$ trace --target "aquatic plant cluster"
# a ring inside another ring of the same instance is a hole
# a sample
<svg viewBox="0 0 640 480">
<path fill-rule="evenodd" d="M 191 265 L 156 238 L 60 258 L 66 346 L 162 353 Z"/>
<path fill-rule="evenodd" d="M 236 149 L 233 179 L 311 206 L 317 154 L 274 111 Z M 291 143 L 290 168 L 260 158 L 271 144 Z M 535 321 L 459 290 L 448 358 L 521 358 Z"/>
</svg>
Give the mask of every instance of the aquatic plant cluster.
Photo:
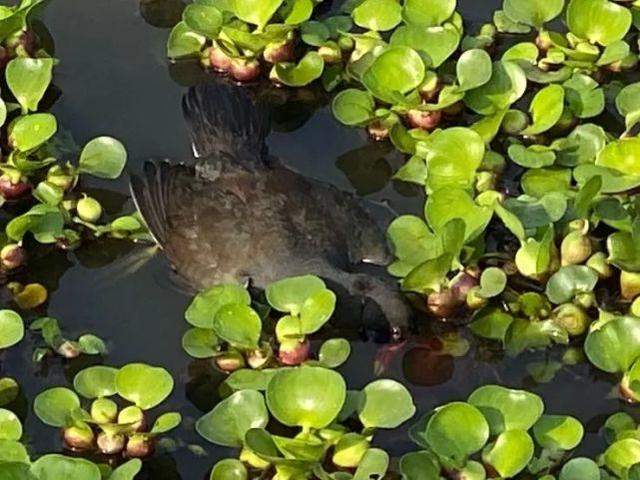
<svg viewBox="0 0 640 480">
<path fill-rule="evenodd" d="M 321 10 L 321 0 L 197 0 L 185 8 L 167 43 L 171 59 L 196 56 L 207 67 L 247 84 L 263 78 L 285 87 L 302 87 L 317 82 L 333 95 L 332 110 L 341 124 L 366 128 L 374 140 L 389 141 L 408 158 L 394 178 L 425 188 L 424 218 L 405 214 L 392 221 L 387 234 L 396 259 L 388 268 L 416 307 L 437 320 L 459 324 L 470 317 L 469 330 L 501 347 L 511 356 L 556 344 L 576 345 L 584 338 L 584 355 L 598 369 L 618 376 L 620 396 L 630 402 L 640 401 L 640 220 L 638 216 L 640 85 L 625 80 L 638 64 L 635 42 L 640 16 L 636 2 L 597 0 L 504 0 L 503 8 L 475 34 L 466 34 L 455 0 L 346 0 L 337 15 Z M 640 479 L 640 427 L 632 416 L 619 412 L 607 418 L 600 432 L 609 445 L 596 459 L 574 456 L 586 432 L 579 420 L 562 412 L 547 413 L 541 396 L 495 384 L 479 387 L 466 398 L 437 406 L 419 417 L 410 391 L 394 379 L 376 379 L 355 391 L 337 370 L 352 352 L 348 339 L 328 337 L 315 352 L 309 337 L 326 332 L 336 306 L 336 295 L 319 277 L 311 274 L 277 280 L 257 296 L 241 285 L 217 284 L 196 295 L 184 315 L 189 327 L 181 341 L 186 354 L 213 365 L 225 378 L 217 388 L 222 400 L 193 424 L 194 431 L 211 444 L 238 449 L 238 456 L 214 464 L 210 480 L 278 479 L 357 480 L 391 478 L 418 480 L 509 478 L 548 480 Z M 54 99 L 53 72 L 57 63 L 31 25 L 43 0 L 24 0 L 12 7 L 0 7 L 0 65 L 5 82 L 0 103 L 2 146 L 0 197 L 9 217 L 0 251 L 2 274 L 8 278 L 24 267 L 29 249 L 49 244 L 64 250 L 77 248 L 83 240 L 105 235 L 134 241 L 149 238 L 143 221 L 136 213 L 107 221 L 100 202 L 80 190 L 83 174 L 109 180 L 119 177 L 127 161 L 124 145 L 111 137 L 98 137 L 79 149 L 70 144 L 47 109 Z M 42 424 L 60 432 L 60 447 L 68 452 L 31 458 L 21 420 L 14 411 L 19 382 L 0 376 L 0 479 L 133 480 L 143 469 L 143 461 L 183 421 L 179 412 L 156 413 L 174 390 L 174 379 L 163 367 L 131 362 L 118 368 L 100 364 L 81 369 L 70 385 L 47 388 L 34 397 L 32 409 Z M 31 358 L 94 356 L 99 360 L 108 352 L 105 341 L 90 332 L 69 340 L 55 317 L 29 317 L 28 326 L 16 310 L 0 309 L 0 350 L 12 349 L 28 332 L 39 340 Z M 415 449 L 396 460 L 376 444 L 376 434 L 410 422 Z M 41 284 L 7 283 L 18 311 L 29 311 L 44 304 L 48 293 Z M 616 114 L 625 127 L 602 128 Z"/>
<path fill-rule="evenodd" d="M 110 235 L 119 237 L 144 238 L 147 230 L 136 215 L 117 218 L 104 224 L 103 209 L 99 202 L 81 191 L 82 176 L 87 175 L 103 179 L 114 179 L 119 177 L 125 165 L 127 155 L 124 146 L 116 139 L 105 136 L 95 138 L 80 149 L 59 126 L 54 115 L 46 111 L 56 99 L 58 93 L 52 84 L 53 72 L 58 61 L 50 55 L 46 35 L 42 40 L 30 24 L 44 4 L 43 0 L 25 0 L 12 7 L 4 6 L 0 9 L 0 65 L 4 85 L 0 102 L 0 125 L 2 129 L 2 160 L 0 164 L 0 205 L 12 215 L 0 239 L 1 270 L 6 277 L 26 264 L 28 244 L 33 241 L 67 250 L 77 248 L 84 238 Z M 25 242 L 26 233 L 31 234 Z"/>
<path fill-rule="evenodd" d="M 393 178 L 425 187 L 424 217 L 401 215 L 388 227 L 388 238 L 397 259 L 388 267 L 418 308 L 441 320 L 459 322 L 471 319 L 470 329 L 480 337 L 500 343 L 510 355 L 558 343 L 565 344 L 615 317 L 640 315 L 639 225 L 636 190 L 640 183 L 638 160 L 640 144 L 635 135 L 640 85 L 626 81 L 639 59 L 631 45 L 638 25 L 638 9 L 634 4 L 604 0 L 504 1 L 503 7 L 476 34 L 466 33 L 455 1 L 407 0 L 360 0 L 344 2 L 340 12 L 314 16 L 314 2 L 195 2 L 185 8 L 182 21 L 175 26 L 168 41 L 168 56 L 176 60 L 198 55 L 205 67 L 225 72 L 237 81 L 258 80 L 261 72 L 277 85 L 299 87 L 317 81 L 336 94 L 331 105 L 336 118 L 346 125 L 366 128 L 373 138 L 391 141 L 395 148 L 409 157 Z M 236 74 L 240 65 L 252 65 L 253 75 Z M 599 123 L 624 123 L 606 131 Z"/>
</svg>

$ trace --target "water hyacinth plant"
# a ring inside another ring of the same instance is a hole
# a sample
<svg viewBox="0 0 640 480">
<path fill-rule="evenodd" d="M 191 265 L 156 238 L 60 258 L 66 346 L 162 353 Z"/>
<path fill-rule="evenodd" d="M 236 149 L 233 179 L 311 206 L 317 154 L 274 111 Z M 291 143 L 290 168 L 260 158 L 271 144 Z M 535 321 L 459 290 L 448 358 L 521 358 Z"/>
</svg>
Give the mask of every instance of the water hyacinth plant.
<svg viewBox="0 0 640 480">
<path fill-rule="evenodd" d="M 218 404 L 213 410 L 198 420 L 195 428 L 206 440 L 219 445 L 241 448 L 239 459 L 224 460 L 214 466 L 210 479 L 223 480 L 232 471 L 237 478 L 247 478 L 248 472 L 261 472 L 275 479 L 310 478 L 333 478 L 337 470 L 354 472 L 353 478 L 371 478 L 372 474 L 381 477 L 386 473 L 389 462 L 389 454 L 371 445 L 376 430 L 396 428 L 414 415 L 415 409 L 411 395 L 402 385 L 392 380 L 377 380 L 364 387 L 361 391 L 347 390 L 345 382 L 340 374 L 324 367 L 307 365 L 298 367 L 284 367 L 274 372 L 263 387 L 237 390 Z M 270 418 L 285 426 L 298 430 L 294 437 L 272 434 L 267 429 Z"/>
<path fill-rule="evenodd" d="M 80 191 L 80 177 L 87 175 L 103 179 L 114 179 L 120 176 L 126 162 L 127 154 L 123 145 L 116 139 L 106 136 L 95 137 L 81 149 L 67 147 L 54 115 L 45 111 L 55 99 L 55 89 L 52 85 L 53 73 L 58 61 L 49 54 L 46 39 L 40 39 L 31 25 L 44 2 L 40 0 L 25 0 L 12 7 L 3 7 L 0 23 L 0 72 L 8 88 L 3 88 L 0 100 L 0 134 L 3 140 L 2 158 L 0 162 L 0 205 L 7 203 L 13 214 L 4 227 L 4 233 L 0 241 L 0 268 L 3 274 L 13 274 L 27 262 L 26 245 L 33 239 L 40 244 L 52 244 L 62 249 L 75 249 L 86 236 L 95 237 L 108 234 L 119 238 L 147 238 L 145 224 L 135 215 L 122 217 L 106 222 L 99 202 Z M 74 150 L 74 158 L 69 158 L 69 150 Z"/>
<path fill-rule="evenodd" d="M 227 284 L 214 286 L 196 296 L 185 313 L 185 318 L 193 327 L 184 334 L 182 341 L 183 348 L 191 356 L 197 358 L 212 358 L 219 369 L 226 372 L 231 372 L 247 366 L 253 369 L 276 367 L 280 365 L 299 365 L 310 358 L 310 343 L 307 337 L 321 329 L 330 318 L 334 311 L 336 300 L 335 294 L 327 288 L 321 278 L 311 275 L 283 279 L 268 286 L 265 293 L 269 309 L 286 314 L 275 321 L 275 344 L 269 341 L 269 337 L 263 333 L 263 321 L 269 321 L 272 316 L 268 310 L 262 317 L 251 305 L 251 297 L 246 288 L 237 285 Z M 350 347 L 347 341 L 342 339 L 330 339 L 319 350 L 319 363 L 332 368 L 339 366 L 349 355 Z"/>
<path fill-rule="evenodd" d="M 122 455 L 129 458 L 144 458 L 153 453 L 156 438 L 177 427 L 181 421 L 181 414 L 173 412 L 165 413 L 159 416 L 150 425 L 146 412 L 161 404 L 172 392 L 174 383 L 170 374 L 162 368 L 140 363 L 124 365 L 120 369 L 104 366 L 93 366 L 80 371 L 74 378 L 74 390 L 63 387 L 55 387 L 41 392 L 34 400 L 34 411 L 43 423 L 53 427 L 61 428 L 65 446 L 73 451 L 85 452 L 96 451 L 109 456 Z M 86 411 L 79 396 L 91 401 L 90 408 Z"/>
<path fill-rule="evenodd" d="M 500 342 L 513 354 L 583 336 L 600 309 L 623 312 L 638 295 L 637 282 L 640 229 L 637 217 L 634 189 L 640 185 L 634 128 L 638 121 L 638 84 L 625 84 L 623 74 L 636 66 L 638 58 L 631 41 L 637 27 L 632 20 L 638 9 L 629 3 L 606 0 L 504 0 L 502 7 L 476 34 L 466 32 L 455 1 L 435 2 L 420 0 L 356 0 L 343 3 L 337 16 L 313 9 L 313 2 L 266 2 L 249 14 L 243 2 L 195 2 L 184 9 L 183 21 L 174 28 L 167 45 L 171 59 L 198 54 L 212 61 L 249 55 L 260 65 L 274 59 L 271 80 L 296 88 L 318 79 L 327 90 L 336 92 L 331 105 L 336 119 L 346 125 L 366 128 L 374 139 L 389 139 L 395 148 L 409 157 L 393 178 L 422 186 L 427 197 L 423 216 L 399 216 L 389 227 L 388 238 L 397 260 L 388 268 L 419 307 L 438 319 L 465 320 L 473 316 L 474 333 Z M 276 45 L 294 45 L 295 58 L 270 56 L 278 48 L 267 48 L 269 34 L 286 31 L 287 40 Z M 622 118 L 622 132 L 607 132 L 597 122 L 604 113 Z M 614 302 L 595 294 L 613 282 L 619 283 L 620 295 Z M 264 41 L 242 47 L 237 30 Z M 282 72 L 297 73 L 295 82 L 283 80 Z"/>
</svg>

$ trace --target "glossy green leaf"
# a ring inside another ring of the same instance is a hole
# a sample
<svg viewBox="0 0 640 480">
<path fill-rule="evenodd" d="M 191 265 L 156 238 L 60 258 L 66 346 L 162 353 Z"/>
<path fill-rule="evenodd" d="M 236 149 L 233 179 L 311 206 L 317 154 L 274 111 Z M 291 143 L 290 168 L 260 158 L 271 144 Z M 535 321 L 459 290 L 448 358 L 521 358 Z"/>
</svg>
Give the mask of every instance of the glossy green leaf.
<svg viewBox="0 0 640 480">
<path fill-rule="evenodd" d="M 191 328 L 185 332 L 182 338 L 182 347 L 189 355 L 195 358 L 210 358 L 214 356 L 218 349 L 219 341 L 213 329 Z"/>
<path fill-rule="evenodd" d="M 554 450 L 570 450 L 576 447 L 582 440 L 584 433 L 584 428 L 578 420 L 572 417 L 560 415 L 543 415 L 533 428 L 533 432 L 537 443 L 542 447 Z"/>
<path fill-rule="evenodd" d="M 404 19 L 407 23 L 413 24 L 424 27 L 438 26 L 451 17 L 455 10 L 456 6 L 456 0 L 405 0 L 402 15 Z"/>
<path fill-rule="evenodd" d="M 505 0 L 503 8 L 506 15 L 513 21 L 540 29 L 544 23 L 551 21 L 560 14 L 564 6 L 564 0 Z"/>
<path fill-rule="evenodd" d="M 437 454 L 448 459 L 458 466 L 463 466 L 469 456 L 483 448 L 489 437 L 489 426 L 481 412 L 475 406 L 462 402 L 453 402 L 438 408 L 428 421 L 424 435 L 427 442 L 431 449 Z"/>
<path fill-rule="evenodd" d="M 33 407 L 36 414 L 41 421 L 50 426 L 57 427 L 62 427 L 67 425 L 73 412 L 80 407 L 80 401 L 76 393 L 69 389 L 61 387 L 56 387 L 44 391 L 37 395 L 34 401 Z"/>
<path fill-rule="evenodd" d="M 633 137 L 629 138 L 625 138 L 609 143 L 599 154 L 596 160 L 596 166 L 609 168 L 617 171 L 623 174 L 636 177 L 640 176 L 640 165 L 637 161 L 638 155 L 640 155 L 640 138 Z"/>
<path fill-rule="evenodd" d="M 428 198 L 425 207 L 425 215 L 429 224 L 433 229 L 437 233 L 441 232 L 447 223 L 453 219 L 458 218 L 462 219 L 466 225 L 465 238 L 468 241 L 472 240 L 479 236 L 484 230 L 491 219 L 493 212 L 490 208 L 477 205 L 468 193 L 464 190 L 456 188 L 443 188 L 431 194 Z"/>
<path fill-rule="evenodd" d="M 214 409 L 196 421 L 196 431 L 209 442 L 222 446 L 239 447 L 243 445 L 245 435 L 247 431 L 253 428 L 263 428 L 268 424 L 269 416 L 263 395 L 259 392 L 252 390 L 243 390 L 235 393 L 218 403 Z"/>
<path fill-rule="evenodd" d="M 390 42 L 392 46 L 400 46 L 409 47 L 427 57 L 429 67 L 436 68 L 440 66 L 456 51 L 461 39 L 460 33 L 455 27 L 450 24 L 445 24 L 444 26 L 432 27 L 423 27 L 411 25 L 404 25 L 394 30 Z"/>
<path fill-rule="evenodd" d="M 0 350 L 8 348 L 20 342 L 24 336 L 24 322 L 19 314 L 11 310 L 0 310 Z"/>
<path fill-rule="evenodd" d="M 217 38 L 223 23 L 223 15 L 215 6 L 196 3 L 194 3 L 187 6 L 183 11 L 182 18 L 185 24 L 193 31 L 199 34 L 213 39 Z"/>
<path fill-rule="evenodd" d="M 333 338 L 324 342 L 321 347 L 318 355 L 318 359 L 322 366 L 329 368 L 337 368 L 346 362 L 351 352 L 351 346 L 348 340 L 341 338 Z"/>
<path fill-rule="evenodd" d="M 378 31 L 387 31 L 392 29 L 400 23 L 402 19 L 402 8 L 398 0 L 364 0 L 360 5 L 353 10 L 352 16 L 356 25 L 369 30 Z"/>
<path fill-rule="evenodd" d="M 248 305 L 251 303 L 251 298 L 246 289 L 241 286 L 234 284 L 220 284 L 212 287 L 196 295 L 185 313 L 185 317 L 188 322 L 195 327 L 213 329 L 213 323 L 218 311 L 222 306 L 235 304 Z"/>
<path fill-rule="evenodd" d="M 630 316 L 625 317 L 617 317 L 601 325 L 597 325 L 589 333 L 585 341 L 584 349 L 589 361 L 601 370 L 612 373 L 628 371 L 632 365 L 640 356 L 640 319 Z"/>
<path fill-rule="evenodd" d="M 248 23 L 250 23 L 259 27 L 264 27 L 282 4 L 284 0 L 245 0 L 234 3 L 234 12 L 238 18 Z"/>
<path fill-rule="evenodd" d="M 18 417 L 12 411 L 0 408 L 0 440 L 9 440 L 18 441 L 22 436 L 22 425 Z"/>
<path fill-rule="evenodd" d="M 488 446 L 483 452 L 482 457 L 485 463 L 490 465 L 499 473 L 501 478 L 510 478 L 515 476 L 526 468 L 534 453 L 534 443 L 526 430 L 508 430 L 500 434 L 495 441 Z"/>
<path fill-rule="evenodd" d="M 402 46 L 396 46 L 388 49 L 374 60 L 363 76 L 362 82 L 373 95 L 386 102 L 393 103 L 399 94 L 405 94 L 419 86 L 425 76 L 425 66 L 419 54 L 413 49 Z"/>
<path fill-rule="evenodd" d="M 126 163 L 127 157 L 127 153 L 125 148 L 121 142 L 111 137 L 106 136 L 102 136 L 93 139 L 85 145 L 80 155 L 79 165 L 80 171 L 100 178 L 111 179 L 118 178 L 122 172 Z"/>
<path fill-rule="evenodd" d="M 536 135 L 544 132 L 550 129 L 558 122 L 562 115 L 564 108 L 564 101 L 565 91 L 560 85 L 549 85 L 538 92 L 535 96 L 530 106 L 530 110 L 532 118 L 532 124 L 520 133 L 523 135 Z"/>
<path fill-rule="evenodd" d="M 210 476 L 208 480 L 248 480 L 248 472 L 244 464 L 240 461 L 236 459 L 223 459 L 214 466 Z"/>
<path fill-rule="evenodd" d="M 258 348 L 262 327 L 262 322 L 259 315 L 249 306 L 240 304 L 230 304 L 222 306 L 218 309 L 213 322 L 213 329 L 216 336 L 233 346 L 240 349 L 253 349 Z"/>
<path fill-rule="evenodd" d="M 362 126 L 367 124 L 374 116 L 375 103 L 370 93 L 368 92 L 356 89 L 348 89 L 341 92 L 334 97 L 332 104 L 332 111 L 337 120 L 346 125 L 353 126 Z"/>
<path fill-rule="evenodd" d="M 368 428 L 396 428 L 409 419 L 415 414 L 416 408 L 410 393 L 404 386 L 393 380 L 384 379 L 371 382 L 362 390 L 363 396 L 362 405 L 358 412 L 359 418 L 363 425 Z M 394 405 L 393 409 L 389 408 L 389 405 Z"/>
<path fill-rule="evenodd" d="M 308 52 L 297 64 L 289 63 L 280 63 L 275 65 L 273 69 L 272 74 L 277 81 L 291 87 L 301 87 L 309 84 L 321 76 L 324 68 L 324 62 L 321 56 L 315 52 Z"/>
<path fill-rule="evenodd" d="M 611 445 L 604 453 L 604 462 L 607 468 L 620 478 L 627 478 L 628 470 L 634 465 L 640 462 L 640 441 L 633 438 L 626 438 L 618 441 Z"/>
<path fill-rule="evenodd" d="M 148 410 L 158 405 L 168 397 L 173 390 L 174 382 L 171 376 L 165 369 L 140 363 L 132 363 L 121 368 L 116 375 L 116 386 L 119 395 L 137 406 L 143 410 Z"/>
<path fill-rule="evenodd" d="M 89 399 L 112 396 L 117 392 L 116 383 L 116 376 L 119 369 L 98 365 L 81 370 L 74 378 L 74 389 L 82 396 Z"/>
<path fill-rule="evenodd" d="M 72 457 L 56 454 L 49 454 L 41 457 L 32 464 L 31 472 L 40 480 L 57 480 L 65 478 L 71 478 L 79 480 L 99 480 L 102 478 L 98 467 L 92 462 L 85 459 Z"/>
<path fill-rule="evenodd" d="M 600 471 L 598 466 L 592 459 L 581 457 L 570 459 L 560 470 L 559 480 L 601 480 Z"/>
<path fill-rule="evenodd" d="M 506 61 L 499 61 L 493 63 L 492 75 L 489 82 L 475 89 L 469 91 L 465 96 L 464 101 L 467 106 L 477 113 L 484 115 L 489 115 L 501 110 L 506 109 L 520 98 L 525 92 L 527 86 L 527 82 L 525 74 L 521 67 L 514 62 Z"/>
<path fill-rule="evenodd" d="M 632 19 L 631 12 L 625 7 L 608 0 L 570 0 L 566 13 L 567 23 L 572 33 L 591 42 L 606 46 L 623 38 L 631 27 Z"/>
<path fill-rule="evenodd" d="M 341 375 L 331 370 L 320 367 L 303 366 L 299 367 L 279 370 L 270 381 L 266 394 L 267 405 L 275 418 L 282 423 L 288 426 L 297 426 L 309 428 L 324 428 L 336 418 L 346 399 L 346 387 L 345 382 Z"/>
<path fill-rule="evenodd" d="M 35 113 L 19 117 L 11 126 L 10 131 L 10 140 L 13 146 L 18 150 L 24 152 L 28 152 L 34 150 L 42 145 L 50 139 L 57 132 L 57 123 L 56 119 L 52 114 L 46 113 Z"/>
<path fill-rule="evenodd" d="M 456 66 L 457 77 L 461 90 L 469 90 L 480 87 L 489 81 L 492 75 L 492 63 L 491 58 L 485 50 L 477 49 L 471 49 L 463 53 L 458 60 Z"/>
<path fill-rule="evenodd" d="M 167 56 L 172 59 L 176 59 L 186 57 L 197 56 L 200 52 L 205 43 L 206 38 L 190 29 L 185 22 L 179 22 L 171 31 L 166 46 L 167 52 Z"/>
<path fill-rule="evenodd" d="M 488 421 L 492 434 L 497 435 L 510 430 L 518 430 L 527 431 L 538 421 L 544 410 L 544 405 L 542 400 L 538 395 L 522 390 L 511 389 L 496 385 L 487 385 L 477 389 L 470 395 L 468 402 L 478 408 Z"/>
<path fill-rule="evenodd" d="M 594 289 L 598 279 L 597 273 L 591 268 L 581 265 L 569 265 L 562 268 L 552 275 L 547 284 L 545 292 L 550 301 L 556 304 L 560 304 L 570 301 L 579 293 L 585 293 L 590 292 Z"/>
<path fill-rule="evenodd" d="M 27 58 L 19 57 L 10 61 L 7 65 L 5 74 L 7 85 L 22 107 L 24 112 L 32 111 L 36 111 L 40 102 L 51 82 L 54 60 L 50 58 Z"/>
</svg>

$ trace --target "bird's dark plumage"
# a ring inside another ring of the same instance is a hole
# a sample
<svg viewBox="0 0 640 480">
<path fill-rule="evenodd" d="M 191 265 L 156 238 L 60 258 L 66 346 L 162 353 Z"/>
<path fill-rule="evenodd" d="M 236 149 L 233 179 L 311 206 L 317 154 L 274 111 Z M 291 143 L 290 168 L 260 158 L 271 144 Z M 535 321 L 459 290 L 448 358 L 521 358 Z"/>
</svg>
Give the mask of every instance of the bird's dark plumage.
<svg viewBox="0 0 640 480">
<path fill-rule="evenodd" d="M 394 282 L 369 275 L 348 272 L 353 263 L 364 261 L 384 265 L 389 259 L 384 232 L 378 226 L 361 200 L 332 186 L 304 177 L 269 158 L 265 142 L 269 129 L 268 109 L 254 104 L 244 89 L 220 83 L 212 83 L 192 88 L 185 98 L 183 106 L 197 160 L 193 166 L 171 165 L 166 162 L 146 164 L 142 176 L 132 176 L 131 186 L 136 205 L 156 239 L 180 276 L 196 289 L 202 289 L 218 283 L 250 281 L 261 288 L 280 278 L 311 273 L 342 285 L 352 294 L 370 298 L 379 305 L 390 322 L 397 326 L 406 326 L 409 318 L 409 310 Z"/>
</svg>

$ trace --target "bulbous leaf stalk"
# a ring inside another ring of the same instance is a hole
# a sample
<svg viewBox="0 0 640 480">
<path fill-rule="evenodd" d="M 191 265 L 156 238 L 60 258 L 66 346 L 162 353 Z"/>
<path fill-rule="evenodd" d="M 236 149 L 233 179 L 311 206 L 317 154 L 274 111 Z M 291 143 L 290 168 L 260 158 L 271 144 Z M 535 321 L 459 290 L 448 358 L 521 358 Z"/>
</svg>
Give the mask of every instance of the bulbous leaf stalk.
<svg viewBox="0 0 640 480">
<path fill-rule="evenodd" d="M 26 262 L 27 255 L 25 250 L 20 246 L 16 244 L 9 244 L 0 249 L 0 259 L 2 267 L 7 270 L 14 270 L 24 265 Z"/>
</svg>

